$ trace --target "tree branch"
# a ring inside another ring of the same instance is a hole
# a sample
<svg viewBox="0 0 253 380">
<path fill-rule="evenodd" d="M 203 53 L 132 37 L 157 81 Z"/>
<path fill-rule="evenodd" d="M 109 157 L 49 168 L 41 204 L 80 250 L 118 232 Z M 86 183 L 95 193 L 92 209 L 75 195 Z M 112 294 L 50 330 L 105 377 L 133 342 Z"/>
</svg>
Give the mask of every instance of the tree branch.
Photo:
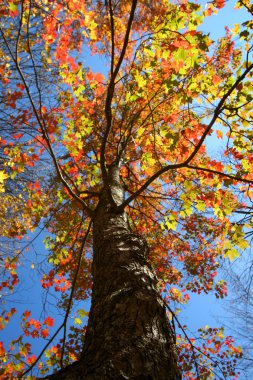
<svg viewBox="0 0 253 380">
<path fill-rule="evenodd" d="M 249 72 L 253 69 L 253 62 L 244 72 L 241 76 L 237 78 L 237 79 L 228 91 L 224 95 L 219 102 L 215 110 L 212 118 L 210 122 L 207 126 L 197 145 L 195 146 L 193 151 L 186 160 L 180 163 L 176 164 L 171 164 L 167 165 L 159 170 L 150 177 L 138 190 L 123 202 L 121 206 L 118 207 L 121 212 L 128 204 L 145 190 L 149 185 L 163 174 L 170 170 L 174 170 L 186 167 L 188 167 L 189 164 L 197 154 L 201 147 L 206 137 L 215 123 L 223 109 L 224 104 L 227 99 L 236 88 L 244 79 Z M 248 183 L 252 183 L 251 181 Z M 233 178 L 236 179 L 238 178 Z"/>
<path fill-rule="evenodd" d="M 191 340 L 188 336 L 184 328 L 181 324 L 179 320 L 176 315 L 167 303 L 163 299 L 165 307 L 167 308 L 172 315 L 173 317 L 176 321 L 179 327 L 183 333 L 186 339 L 189 343 L 191 347 L 194 364 L 196 372 L 197 378 L 198 379 L 200 379 L 199 372 L 199 368 L 195 354 L 195 348 Z"/>
<path fill-rule="evenodd" d="M 203 171 L 215 174 L 220 175 L 224 177 L 231 178 L 229 179 L 235 180 L 239 182 L 250 183 L 248 184 L 253 184 L 253 179 L 251 180 L 245 179 L 241 177 L 232 175 L 225 173 L 212 169 L 201 167 L 199 166 L 189 165 L 184 166 L 191 169 Z"/>
<path fill-rule="evenodd" d="M 40 116 L 36 108 L 29 88 L 21 68 L 18 62 L 18 59 L 15 58 L 8 43 L 6 39 L 3 31 L 0 26 L 0 32 L 6 46 L 19 74 L 24 86 L 29 100 L 34 114 L 37 121 L 41 129 L 41 133 L 43 138 L 46 142 L 55 167 L 59 178 L 68 192 L 77 202 L 81 204 L 89 216 L 92 216 L 93 211 L 89 208 L 86 204 L 72 189 L 64 178 L 61 167 L 56 157 L 49 137 L 46 129 L 44 120 L 42 116 L 41 107 L 40 108 Z M 35 71 L 35 66 L 34 69 Z"/>
<path fill-rule="evenodd" d="M 105 165 L 105 153 L 107 141 L 109 135 L 111 130 L 112 120 L 112 114 L 111 105 L 114 93 L 115 85 L 115 79 L 118 73 L 125 55 L 129 39 L 132 23 L 133 23 L 134 15 L 138 0 L 133 0 L 129 17 L 126 31 L 123 45 L 121 53 L 119 59 L 111 77 L 108 87 L 105 108 L 105 113 L 107 125 L 102 141 L 101 147 L 100 158 L 101 169 L 104 181 L 106 181 L 107 177 L 107 173 Z M 110 59 L 114 59 L 113 57 Z"/>
<path fill-rule="evenodd" d="M 84 236 L 80 250 L 80 253 L 78 259 L 77 266 L 75 274 L 72 285 L 67 308 L 64 319 L 62 323 L 53 335 L 49 340 L 40 353 L 37 358 L 29 368 L 21 374 L 21 378 L 23 377 L 32 370 L 39 361 L 47 348 L 51 344 L 63 327 L 64 329 L 64 337 L 65 335 L 65 331 L 67 322 L 71 308 L 72 304 L 73 296 L 75 290 L 75 286 L 77 281 L 78 273 L 80 269 L 83 253 L 84 249 L 91 227 L 93 220 L 93 218 L 91 218 L 85 236 Z M 62 362 L 62 358 L 61 356 L 61 360 Z"/>
<path fill-rule="evenodd" d="M 112 46 L 111 55 L 111 77 L 113 76 L 114 66 L 115 51 L 114 46 L 114 18 L 112 6 L 111 0 L 109 0 L 109 8 L 111 31 L 111 42 Z"/>
</svg>

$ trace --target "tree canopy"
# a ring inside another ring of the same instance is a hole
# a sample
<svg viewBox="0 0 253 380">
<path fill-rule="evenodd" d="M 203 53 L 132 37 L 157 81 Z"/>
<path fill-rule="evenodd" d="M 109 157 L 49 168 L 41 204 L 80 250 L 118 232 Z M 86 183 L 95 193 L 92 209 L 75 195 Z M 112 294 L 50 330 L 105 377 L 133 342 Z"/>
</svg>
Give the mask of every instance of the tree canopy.
<svg viewBox="0 0 253 380">
<path fill-rule="evenodd" d="M 109 170 L 116 165 L 120 171 L 120 182 L 124 190 L 124 201 L 118 205 L 114 192 L 109 190 L 113 210 L 119 213 L 126 209 L 131 230 L 145 238 L 150 248 L 148 259 L 158 278 L 158 286 L 167 308 L 168 318 L 175 327 L 180 367 L 185 379 L 237 378 L 236 361 L 243 354 L 231 337 L 226 337 L 222 328 L 200 327 L 199 335 L 202 340 L 192 338 L 186 331 L 173 304 L 186 304 L 192 293 L 214 293 L 218 299 L 227 295 L 227 284 L 219 275 L 219 269 L 224 260 L 234 260 L 249 244 L 247 237 L 252 227 L 253 162 L 252 99 L 252 6 L 248 0 L 238 0 L 234 13 L 246 9 L 250 20 L 226 29 L 223 37 L 215 41 L 201 31 L 202 22 L 225 6 L 225 0 L 215 0 L 203 5 L 201 1 L 135 0 L 82 1 L 78 0 L 6 0 L 0 6 L 0 131 L 0 190 L 1 194 L 0 223 L 3 246 L 1 253 L 1 284 L 3 310 L 0 316 L 0 328 L 4 329 L 18 314 L 22 325 L 13 342 L 0 342 L 1 376 L 17 378 L 29 374 L 40 377 L 65 366 L 79 358 L 88 314 L 82 303 L 91 296 L 92 276 L 92 224 L 104 187 L 108 186 Z M 45 293 L 45 304 L 39 320 L 25 307 L 13 307 L 10 296 L 20 286 L 22 269 L 29 261 L 26 257 L 33 257 L 32 271 L 37 270 Z M 47 255 L 36 255 L 32 250 L 32 241 L 24 238 L 44 234 Z M 62 317 L 60 322 L 52 315 L 46 303 L 51 294 Z M 41 354 L 34 354 L 33 348 L 38 338 L 45 341 Z M 100 58 L 100 71 L 94 68 Z"/>
</svg>

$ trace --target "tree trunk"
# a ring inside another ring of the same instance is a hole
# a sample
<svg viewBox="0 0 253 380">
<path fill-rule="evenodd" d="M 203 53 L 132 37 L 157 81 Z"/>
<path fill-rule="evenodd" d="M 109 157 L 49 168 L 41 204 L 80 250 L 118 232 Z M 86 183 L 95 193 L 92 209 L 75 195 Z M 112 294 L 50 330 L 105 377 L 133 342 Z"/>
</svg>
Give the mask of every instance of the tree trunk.
<svg viewBox="0 0 253 380">
<path fill-rule="evenodd" d="M 125 212 L 116 213 L 111 203 L 122 204 L 123 192 L 119 182 L 118 174 L 114 171 L 109 184 L 104 191 L 97 209 L 93 227 L 94 250 L 93 267 L 93 285 L 92 302 L 82 356 L 80 360 L 57 374 L 57 379 L 116 380 L 124 379 L 175 380 L 181 379 L 181 375 L 177 365 L 177 357 L 172 333 L 161 296 L 156 288 L 157 281 L 154 272 L 148 264 L 147 259 L 148 249 L 146 241 L 141 237 L 131 232 Z"/>
</svg>

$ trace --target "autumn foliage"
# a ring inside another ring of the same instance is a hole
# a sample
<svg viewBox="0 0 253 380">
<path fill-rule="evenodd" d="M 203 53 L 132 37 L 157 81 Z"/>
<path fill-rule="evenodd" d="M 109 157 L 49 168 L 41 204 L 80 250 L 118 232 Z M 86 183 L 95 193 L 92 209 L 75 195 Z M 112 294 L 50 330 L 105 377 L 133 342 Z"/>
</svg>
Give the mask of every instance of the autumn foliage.
<svg viewBox="0 0 253 380">
<path fill-rule="evenodd" d="M 199 336 L 192 337 L 180 320 L 180 304 L 187 304 L 192 294 L 214 292 L 217 299 L 227 296 L 227 284 L 218 273 L 223 260 L 233 260 L 248 246 L 247 233 L 252 226 L 250 220 L 244 221 L 243 216 L 252 211 L 253 182 L 252 169 L 252 76 L 252 21 L 226 29 L 223 37 L 215 42 L 201 31 L 201 23 L 227 5 L 223 0 L 210 1 L 204 8 L 198 2 L 157 0 L 93 1 L 7 0 L 0 6 L 0 103 L 0 190 L 1 194 L 0 227 L 4 248 L 1 252 L 1 271 L 0 288 L 3 295 L 0 329 L 7 329 L 13 322 L 18 324 L 17 337 L 10 342 L 0 342 L 1 378 L 15 378 L 28 373 L 40 377 L 79 358 L 88 313 L 86 300 L 91 296 L 92 237 L 90 233 L 93 215 L 110 165 L 116 161 L 121 168 L 120 176 L 126 198 L 121 208 L 127 210 L 131 229 L 146 239 L 150 248 L 149 263 L 156 271 L 159 281 L 159 289 L 167 306 L 168 316 L 175 327 L 180 366 L 185 379 L 237 378 L 236 362 L 242 355 L 240 347 L 219 328 L 200 327 Z M 38 281 L 45 303 L 40 317 L 22 305 L 13 307 L 11 300 L 22 283 L 24 266 L 28 266 L 31 272 L 38 271 Z M 37 254 L 33 249 L 33 238 L 42 234 L 47 254 Z M 253 9 L 248 0 L 238 1 L 236 12 L 245 9 L 251 14 Z M 50 293 L 57 304 L 59 318 L 46 303 Z M 34 353 L 37 339 L 44 340 L 41 353 Z"/>
</svg>

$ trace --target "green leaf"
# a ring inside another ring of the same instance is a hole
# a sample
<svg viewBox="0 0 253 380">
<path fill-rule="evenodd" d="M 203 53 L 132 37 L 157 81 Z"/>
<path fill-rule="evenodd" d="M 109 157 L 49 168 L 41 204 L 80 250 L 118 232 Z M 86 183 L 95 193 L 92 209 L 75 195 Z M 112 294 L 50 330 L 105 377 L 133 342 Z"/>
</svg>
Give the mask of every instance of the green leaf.
<svg viewBox="0 0 253 380">
<path fill-rule="evenodd" d="M 9 3 L 9 8 L 11 12 L 16 12 L 18 10 L 18 6 L 17 5 L 13 3 Z"/>
<path fill-rule="evenodd" d="M 81 319 L 82 318 L 83 318 L 87 316 L 88 315 L 88 311 L 87 313 L 84 309 L 80 309 L 79 308 L 78 313 Z"/>
<path fill-rule="evenodd" d="M 183 48 L 179 48 L 177 52 L 174 55 L 175 62 L 176 61 L 181 61 L 179 60 L 185 61 L 187 57 L 187 53 Z"/>
<path fill-rule="evenodd" d="M 188 190 L 192 188 L 192 182 L 188 180 L 185 180 L 184 183 L 184 187 L 187 191 Z"/>
<path fill-rule="evenodd" d="M 51 354 L 49 350 L 46 350 L 44 355 L 45 355 L 46 358 L 50 358 Z"/>
</svg>

